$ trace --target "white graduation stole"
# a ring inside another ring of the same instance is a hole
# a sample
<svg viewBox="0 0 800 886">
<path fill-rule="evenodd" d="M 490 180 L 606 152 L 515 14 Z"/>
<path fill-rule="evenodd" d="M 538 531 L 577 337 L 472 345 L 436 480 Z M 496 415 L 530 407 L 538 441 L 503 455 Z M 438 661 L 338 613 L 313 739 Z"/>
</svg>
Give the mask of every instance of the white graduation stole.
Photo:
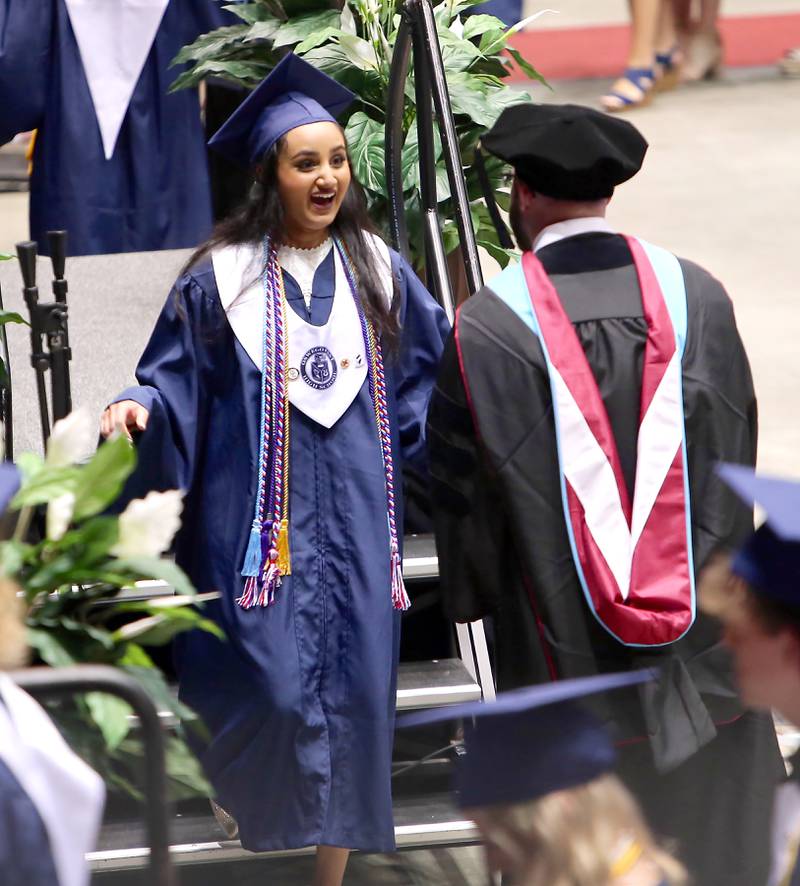
<svg viewBox="0 0 800 886">
<path fill-rule="evenodd" d="M 71 750 L 41 707 L 5 674 L 0 674 L 0 694 L 4 703 L 0 705 L 0 757 L 14 775 L 40 815 L 49 839 L 51 853 L 58 877 L 58 886 L 86 886 L 89 881 L 89 870 L 84 856 L 95 849 L 103 811 L 105 789 L 102 779 Z"/>
<path fill-rule="evenodd" d="M 65 0 L 68 13 L 79 51 L 101 134 L 106 161 L 111 159 L 131 98 L 170 0 Z"/>
<path fill-rule="evenodd" d="M 335 267 L 335 290 L 330 317 L 325 325 L 318 327 L 306 322 L 287 304 L 286 311 L 288 350 L 287 388 L 289 401 L 296 408 L 323 426 L 330 428 L 341 418 L 358 394 L 366 379 L 368 369 L 360 319 L 338 251 L 333 247 Z M 234 334 L 257 367 L 261 368 L 263 340 L 263 290 L 261 278 L 261 248 L 254 245 L 227 246 L 212 252 L 212 262 L 222 305 Z M 393 294 L 390 254 L 387 247 L 380 239 L 368 234 L 367 240 L 373 252 L 376 269 L 389 305 Z"/>
<path fill-rule="evenodd" d="M 330 428 L 339 420 L 358 394 L 367 376 L 367 360 L 359 313 L 351 292 L 338 251 L 332 245 L 335 267 L 335 290 L 331 312 L 326 324 L 322 326 L 311 325 L 287 306 L 286 313 L 288 340 L 288 399 L 293 406 L 324 427 Z"/>
<path fill-rule="evenodd" d="M 686 335 L 687 313 L 683 276 L 677 259 L 666 251 L 627 237 L 639 280 L 648 333 L 644 360 L 634 496 L 630 501 L 610 423 L 592 371 L 574 329 L 542 265 L 534 253 L 525 253 L 520 266 L 505 272 L 503 284 L 491 286 L 539 338 L 546 361 L 553 400 L 564 513 L 574 562 L 587 603 L 598 622 L 622 644 L 643 647 L 665 645 L 681 639 L 695 619 L 695 595 L 687 463 L 684 427 L 681 362 Z"/>
</svg>

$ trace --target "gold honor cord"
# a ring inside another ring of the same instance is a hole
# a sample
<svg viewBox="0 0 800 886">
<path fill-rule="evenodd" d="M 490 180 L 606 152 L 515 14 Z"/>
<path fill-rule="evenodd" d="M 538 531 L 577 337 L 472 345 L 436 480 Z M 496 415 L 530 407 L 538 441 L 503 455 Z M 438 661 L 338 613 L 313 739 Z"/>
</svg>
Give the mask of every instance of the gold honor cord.
<svg viewBox="0 0 800 886">
<path fill-rule="evenodd" d="M 289 467 L 290 445 L 290 406 L 288 396 L 288 350 L 289 344 L 287 335 L 284 351 L 284 362 L 281 368 L 284 378 L 284 397 L 281 407 L 284 411 L 284 452 L 282 478 L 282 498 L 281 517 L 277 544 L 278 556 L 278 569 L 282 576 L 291 575 L 291 561 L 289 539 Z M 279 295 L 283 320 L 284 329 L 287 329 L 287 305 L 285 293 L 283 269 L 279 268 L 280 290 Z"/>
</svg>

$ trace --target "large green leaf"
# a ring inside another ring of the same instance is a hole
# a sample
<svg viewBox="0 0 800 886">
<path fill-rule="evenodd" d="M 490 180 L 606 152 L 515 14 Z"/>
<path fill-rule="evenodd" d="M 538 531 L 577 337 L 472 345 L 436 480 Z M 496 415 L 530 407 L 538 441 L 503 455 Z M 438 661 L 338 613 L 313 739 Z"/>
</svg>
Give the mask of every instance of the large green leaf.
<svg viewBox="0 0 800 886">
<path fill-rule="evenodd" d="M 127 735 L 130 729 L 131 723 L 129 719 L 131 712 L 130 706 L 122 699 L 104 692 L 91 692 L 84 696 L 87 705 L 92 718 L 104 737 L 107 749 L 111 751 L 115 750 Z"/>
<path fill-rule="evenodd" d="M 192 754 L 185 742 L 174 736 L 168 736 L 166 744 L 166 766 L 170 784 L 170 795 L 173 800 L 187 799 L 200 795 L 208 797 L 214 796 L 214 789 L 205 776 L 202 768 L 196 757 Z"/>
<path fill-rule="evenodd" d="M 274 18 L 267 21 L 262 21 L 254 23 L 248 31 L 242 43 L 251 43 L 255 41 L 272 41 L 276 33 L 284 23 L 279 18 Z"/>
<path fill-rule="evenodd" d="M 344 132 L 349 146 L 355 173 L 360 182 L 372 190 L 383 191 L 386 186 L 384 159 L 384 127 L 362 112 L 357 112 L 350 119 Z"/>
<path fill-rule="evenodd" d="M 487 87 L 476 77 L 464 72 L 454 74 L 448 78 L 450 97 L 454 114 L 462 114 L 467 116 L 475 123 L 482 127 L 491 127 L 500 111 L 493 108 L 494 94 L 491 98 L 491 102 L 487 97 Z"/>
<path fill-rule="evenodd" d="M 9 323 L 20 324 L 30 326 L 29 322 L 22 317 L 19 313 L 11 311 L 0 310 L 0 325 L 4 325 Z"/>
<path fill-rule="evenodd" d="M 364 71 L 377 70 L 380 65 L 380 61 L 371 43 L 355 35 L 342 33 L 338 40 L 339 45 L 352 65 Z"/>
<path fill-rule="evenodd" d="M 158 708 L 162 710 L 169 710 L 183 725 L 189 725 L 199 733 L 205 732 L 205 728 L 195 712 L 181 701 L 169 686 L 162 672 L 157 668 L 123 664 L 122 668 L 140 683 Z"/>
<path fill-rule="evenodd" d="M 516 250 L 503 248 L 495 241 L 486 238 L 477 240 L 478 246 L 484 249 L 497 261 L 501 268 L 505 268 L 510 262 L 519 260 L 519 254 Z"/>
<path fill-rule="evenodd" d="M 552 91 L 552 87 L 539 71 L 530 64 L 522 55 L 520 51 L 512 47 L 506 47 L 506 50 L 511 56 L 520 68 L 529 78 L 534 79 Z"/>
<path fill-rule="evenodd" d="M 16 540 L 8 540 L 0 543 L 0 574 L 10 577 L 16 577 L 21 569 L 28 556 L 33 549 L 33 546 Z"/>
<path fill-rule="evenodd" d="M 329 41 L 333 37 L 342 35 L 344 32 L 334 26 L 330 26 L 315 32 L 294 47 L 294 52 L 301 55 Z"/>
<path fill-rule="evenodd" d="M 22 485 L 29 481 L 44 468 L 44 459 L 37 454 L 29 452 L 24 452 L 17 456 L 16 465 L 20 472 Z"/>
<path fill-rule="evenodd" d="M 166 581 L 173 589 L 176 594 L 185 595 L 194 595 L 196 592 L 190 580 L 179 566 L 170 560 L 159 557 L 123 557 L 108 564 L 115 570 L 128 573 L 137 580 L 153 579 Z"/>
<path fill-rule="evenodd" d="M 72 529 L 57 541 L 47 541 L 42 545 L 47 554 L 45 566 L 52 561 L 53 556 L 61 553 L 68 554 L 79 568 L 87 568 L 104 560 L 107 556 L 109 551 L 118 539 L 118 518 L 108 516 L 96 516 L 77 528 Z"/>
<path fill-rule="evenodd" d="M 440 36 L 440 42 L 443 61 L 447 77 L 454 73 L 465 70 L 471 66 L 481 55 L 477 47 L 468 40 L 458 38 L 449 30 L 443 30 Z"/>
<path fill-rule="evenodd" d="M 195 86 L 208 75 L 215 75 L 248 86 L 254 86 L 261 82 L 271 69 L 274 64 L 262 61 L 216 60 L 209 59 L 197 64 L 190 70 L 185 72 L 178 77 L 169 88 L 169 92 L 174 92 L 181 89 Z"/>
<path fill-rule="evenodd" d="M 273 48 L 288 46 L 292 46 L 305 40 L 320 31 L 330 27 L 339 29 L 341 16 L 338 10 L 327 9 L 299 16 L 281 25 L 273 37 Z"/>
<path fill-rule="evenodd" d="M 467 17 L 464 22 L 463 33 L 464 39 L 471 40 L 493 30 L 505 31 L 505 25 L 503 21 L 495 16 L 482 14 L 476 14 Z"/>
<path fill-rule="evenodd" d="M 191 44 L 184 46 L 170 63 L 170 67 L 189 61 L 201 61 L 217 58 L 220 53 L 233 46 L 238 46 L 244 36 L 248 34 L 250 28 L 246 25 L 235 25 L 221 28 L 201 36 Z"/>
<path fill-rule="evenodd" d="M 53 631 L 33 627 L 29 627 L 27 632 L 28 642 L 46 664 L 55 667 L 62 667 L 76 664 L 76 658 L 64 646 Z"/>
<path fill-rule="evenodd" d="M 402 155 L 403 190 L 406 191 L 413 187 L 419 188 L 420 183 L 419 166 L 419 148 L 417 122 L 415 118 L 409 129 L 403 148 Z M 438 165 L 442 155 L 442 148 L 441 137 L 438 128 L 435 124 L 433 130 L 434 158 Z"/>
<path fill-rule="evenodd" d="M 80 468 L 74 466 L 54 467 L 49 467 L 45 465 L 29 479 L 24 479 L 22 486 L 12 500 L 9 506 L 13 509 L 46 503 L 66 493 L 74 493 L 79 481 Z"/>
<path fill-rule="evenodd" d="M 126 480 L 136 466 L 136 454 L 127 437 L 120 435 L 102 443 L 91 460 L 81 469 L 75 491 L 76 500 L 74 505 L 73 520 L 79 521 L 96 514 L 108 507 L 119 495 Z"/>
<path fill-rule="evenodd" d="M 275 16 L 265 3 L 252 2 L 250 3 L 234 3 L 223 6 L 223 8 L 233 13 L 244 21 L 251 24 L 257 22 L 271 19 Z"/>
<path fill-rule="evenodd" d="M 212 621 L 203 617 L 200 613 L 189 607 L 181 607 L 157 611 L 153 614 L 122 626 L 114 632 L 113 637 L 116 642 L 134 641 L 145 646 L 161 646 L 172 640 L 174 636 L 189 630 L 196 629 L 205 630 L 223 640 L 224 635 L 219 627 Z"/>
</svg>

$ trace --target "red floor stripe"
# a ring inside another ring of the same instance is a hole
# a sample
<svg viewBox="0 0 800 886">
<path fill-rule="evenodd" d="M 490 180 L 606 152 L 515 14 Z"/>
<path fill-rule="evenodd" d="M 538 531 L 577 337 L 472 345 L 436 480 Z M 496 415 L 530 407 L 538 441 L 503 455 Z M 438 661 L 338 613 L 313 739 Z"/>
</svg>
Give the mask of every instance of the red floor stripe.
<svg viewBox="0 0 800 886">
<path fill-rule="evenodd" d="M 589 28 L 551 29 L 533 30 L 516 35 L 511 42 L 546 78 L 554 80 L 613 76 L 621 72 L 625 63 L 629 37 L 628 26 L 614 25 Z M 729 66 L 755 66 L 772 64 L 791 46 L 800 46 L 800 13 L 779 15 L 738 17 L 722 19 L 720 25 L 724 46 L 724 63 Z M 514 79 L 527 79 L 518 72 Z"/>
</svg>

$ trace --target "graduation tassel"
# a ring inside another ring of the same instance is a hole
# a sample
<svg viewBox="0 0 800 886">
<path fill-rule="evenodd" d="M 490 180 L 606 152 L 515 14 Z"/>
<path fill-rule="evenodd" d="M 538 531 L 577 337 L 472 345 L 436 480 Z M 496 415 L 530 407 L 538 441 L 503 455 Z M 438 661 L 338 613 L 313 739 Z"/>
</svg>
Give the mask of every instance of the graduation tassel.
<svg viewBox="0 0 800 886">
<path fill-rule="evenodd" d="M 403 577 L 402 560 L 396 543 L 393 543 L 391 550 L 391 583 L 392 601 L 394 608 L 399 610 L 404 611 L 410 608 L 410 601 L 405 586 Z"/>
<path fill-rule="evenodd" d="M 250 576 L 245 581 L 242 595 L 236 601 L 238 605 L 245 609 L 249 609 L 256 605 L 258 590 L 258 580 L 256 576 Z"/>
<path fill-rule="evenodd" d="M 241 571 L 241 575 L 247 577 L 253 577 L 258 575 L 261 563 L 261 530 L 257 523 L 254 522 L 251 529 L 243 566 Z"/>
<path fill-rule="evenodd" d="M 281 521 L 279 529 L 277 546 L 278 558 L 277 562 L 279 571 L 282 576 L 291 575 L 291 561 L 289 545 L 289 536 L 288 519 L 283 518 Z"/>
</svg>

